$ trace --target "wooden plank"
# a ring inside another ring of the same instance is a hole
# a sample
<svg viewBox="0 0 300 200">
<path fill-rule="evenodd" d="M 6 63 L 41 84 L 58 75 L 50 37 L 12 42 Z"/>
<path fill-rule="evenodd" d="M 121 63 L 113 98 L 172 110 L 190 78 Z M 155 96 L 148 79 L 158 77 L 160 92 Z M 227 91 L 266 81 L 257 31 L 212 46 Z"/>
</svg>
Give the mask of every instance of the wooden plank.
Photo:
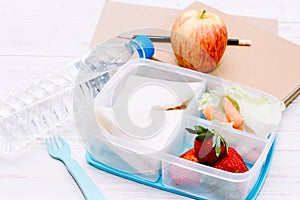
<svg viewBox="0 0 300 200">
<path fill-rule="evenodd" d="M 28 86 L 36 81 L 41 80 L 46 74 L 50 73 L 54 70 L 58 70 L 64 64 L 71 60 L 71 57 L 51 57 L 29 56 L 0 56 L 0 64 L 1 62 L 0 71 L 1 76 L 0 81 L 0 96 L 6 96 L 17 91 L 26 86 Z"/>
<path fill-rule="evenodd" d="M 1 0 L 0 15 L 2 19 L 29 19 L 33 21 L 39 20 L 43 20 L 47 21 L 50 20 L 54 20 L 61 21 L 59 20 L 80 21 L 84 21 L 92 19 L 96 20 L 103 5 L 104 0 L 99 1 L 91 0 L 86 0 L 83 2 L 79 0 L 63 0 L 65 1 L 55 0 L 50 1 L 48 0 L 33 0 L 22 2 L 15 0 Z"/>
<path fill-rule="evenodd" d="M 0 50 L 0 55 L 25 55 L 30 56 L 34 55 L 49 56 L 78 56 L 86 52 L 88 49 L 87 47 L 92 36 L 91 32 L 95 29 L 91 28 L 97 23 L 89 21 L 59 21 L 51 20 L 53 21 L 33 20 L 21 20 L 11 19 L 9 20 L 1 21 L 0 25 L 3 29 L 1 30 L 0 45 L 2 47 Z M 78 29 L 74 28 L 78 26 Z"/>
</svg>

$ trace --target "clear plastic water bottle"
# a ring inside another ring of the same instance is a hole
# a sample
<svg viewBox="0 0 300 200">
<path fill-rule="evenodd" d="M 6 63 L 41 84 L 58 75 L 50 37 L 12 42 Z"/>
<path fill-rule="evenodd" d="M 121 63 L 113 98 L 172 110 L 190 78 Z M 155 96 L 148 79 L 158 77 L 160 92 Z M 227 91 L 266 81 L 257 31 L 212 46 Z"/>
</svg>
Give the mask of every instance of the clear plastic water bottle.
<svg viewBox="0 0 300 200">
<path fill-rule="evenodd" d="M 79 71 L 83 71 L 96 74 L 100 72 L 102 76 L 96 76 L 94 79 L 86 80 L 88 85 L 92 88 L 95 95 L 100 91 L 103 86 L 110 78 L 112 72 L 129 60 L 133 58 L 150 58 L 154 53 L 154 48 L 150 39 L 145 36 L 139 36 L 129 41 L 118 38 L 113 38 L 95 47 L 87 54 L 73 61 L 61 70 L 52 74 L 33 84 L 0 101 L 0 152 L 9 152 L 19 148 L 35 138 L 43 134 L 48 130 L 53 128 L 72 116 L 73 112 L 73 90 Z"/>
</svg>

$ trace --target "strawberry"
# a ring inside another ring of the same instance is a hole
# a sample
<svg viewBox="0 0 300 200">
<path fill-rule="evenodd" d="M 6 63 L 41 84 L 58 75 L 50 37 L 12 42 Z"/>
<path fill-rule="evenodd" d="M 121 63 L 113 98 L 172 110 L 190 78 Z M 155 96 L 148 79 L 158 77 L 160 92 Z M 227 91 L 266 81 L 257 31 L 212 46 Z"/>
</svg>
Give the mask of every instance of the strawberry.
<svg viewBox="0 0 300 200">
<path fill-rule="evenodd" d="M 191 185 L 199 183 L 200 177 L 199 173 L 193 171 L 188 169 L 182 168 L 178 166 L 174 165 L 170 165 L 168 172 L 171 180 L 173 184 L 178 185 Z M 184 153 L 179 157 L 181 158 L 192 161 L 193 162 L 197 162 L 198 164 L 198 160 L 195 156 L 195 149 L 193 148 Z M 182 160 L 177 160 L 174 162 L 179 162 Z"/>
<path fill-rule="evenodd" d="M 234 148 L 229 147 L 228 150 L 228 154 L 219 161 L 213 165 L 213 167 L 219 169 L 224 170 L 229 172 L 238 173 L 242 173 L 248 171 L 248 169 L 243 159 L 242 158 Z"/>
<path fill-rule="evenodd" d="M 213 130 L 211 130 L 211 131 L 200 126 L 194 126 L 195 130 L 187 128 L 186 130 L 191 133 L 193 134 L 197 134 L 197 136 L 194 141 L 195 156 L 196 156 L 199 162 L 200 163 L 208 165 L 212 165 L 220 159 L 226 152 L 228 148 L 228 146 L 225 140 L 217 131 Z"/>
<path fill-rule="evenodd" d="M 180 158 L 185 158 L 183 159 L 189 160 L 193 162 L 199 162 L 196 156 L 195 155 L 195 149 L 193 148 L 189 150 L 180 156 Z"/>
</svg>

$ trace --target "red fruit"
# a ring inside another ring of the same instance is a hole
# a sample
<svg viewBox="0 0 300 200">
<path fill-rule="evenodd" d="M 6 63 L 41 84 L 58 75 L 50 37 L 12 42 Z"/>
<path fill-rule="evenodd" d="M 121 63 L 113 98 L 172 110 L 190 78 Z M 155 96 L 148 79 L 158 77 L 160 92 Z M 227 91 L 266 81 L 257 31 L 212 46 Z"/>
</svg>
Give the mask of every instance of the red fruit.
<svg viewBox="0 0 300 200">
<path fill-rule="evenodd" d="M 174 23 L 172 27 L 171 36 L 171 44 L 179 65 L 187 68 L 203 72 L 207 72 L 211 71 L 216 68 L 222 57 L 225 51 L 227 45 L 228 35 L 227 29 L 225 24 L 221 18 L 215 14 L 209 12 L 197 10 L 188 10 L 178 17 Z"/>
<path fill-rule="evenodd" d="M 199 183 L 200 177 L 199 173 L 193 171 L 188 169 L 182 168 L 178 166 L 174 165 L 170 165 L 168 172 L 171 180 L 173 184 L 178 185 L 193 185 Z M 195 152 L 195 148 L 191 149 L 179 157 L 181 158 L 192 161 L 193 162 L 198 162 L 197 158 L 194 156 Z M 179 159 L 174 162 L 179 162 L 179 164 L 181 160 Z"/>
<path fill-rule="evenodd" d="M 215 149 L 214 149 L 212 136 L 210 138 L 204 141 L 205 142 L 200 142 L 195 139 L 194 141 L 195 155 L 198 159 L 200 163 L 204 164 L 211 165 L 218 161 L 224 154 L 226 150 L 225 149 L 225 145 L 221 145 L 220 150 L 219 156 L 218 157 Z"/>
<path fill-rule="evenodd" d="M 222 158 L 223 155 L 226 154 L 227 148 L 227 144 L 225 140 L 218 132 L 214 130 L 210 131 L 200 126 L 194 126 L 195 130 L 186 128 L 186 130 L 191 133 L 199 135 L 195 138 L 194 143 L 195 155 L 200 163 L 208 165 L 212 165 Z"/>
<path fill-rule="evenodd" d="M 213 165 L 213 167 L 219 169 L 224 170 L 229 172 L 238 173 L 242 173 L 248 171 L 248 169 L 243 159 L 242 158 L 234 148 L 229 147 L 227 156 L 224 157 L 219 161 Z"/>
<path fill-rule="evenodd" d="M 189 150 L 185 153 L 180 156 L 180 158 L 185 158 L 183 159 L 189 160 L 193 162 L 199 162 L 196 156 L 195 155 L 195 149 L 193 148 Z"/>
</svg>

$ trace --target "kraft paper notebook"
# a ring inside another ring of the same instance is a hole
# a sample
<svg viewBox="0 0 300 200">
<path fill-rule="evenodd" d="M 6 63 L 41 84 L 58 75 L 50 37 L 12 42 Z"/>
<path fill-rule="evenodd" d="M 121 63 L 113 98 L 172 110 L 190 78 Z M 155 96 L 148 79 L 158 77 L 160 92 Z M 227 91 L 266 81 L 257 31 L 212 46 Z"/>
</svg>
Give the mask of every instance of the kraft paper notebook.
<svg viewBox="0 0 300 200">
<path fill-rule="evenodd" d="M 199 2 L 194 3 L 183 10 L 153 7 L 106 1 L 99 19 L 91 45 L 92 46 L 116 35 L 136 29 L 141 29 L 149 27 L 160 28 L 170 30 L 172 24 L 181 13 L 188 9 L 204 9 L 217 14 L 222 17 L 227 26 L 228 32 L 230 37 L 234 37 L 250 39 L 253 43 L 250 47 L 232 46 L 228 46 L 221 62 L 217 69 L 211 72 L 210 74 L 255 88 L 271 94 L 284 101 L 287 106 L 300 92 L 300 67 L 298 63 L 298 57 L 300 53 L 300 46 L 286 40 L 277 36 L 277 24 L 275 20 L 251 18 L 229 15 Z M 155 57 L 164 62 L 176 64 L 176 60 L 170 54 L 154 54 Z M 171 49 L 170 44 L 155 44 L 159 47 Z"/>
</svg>

